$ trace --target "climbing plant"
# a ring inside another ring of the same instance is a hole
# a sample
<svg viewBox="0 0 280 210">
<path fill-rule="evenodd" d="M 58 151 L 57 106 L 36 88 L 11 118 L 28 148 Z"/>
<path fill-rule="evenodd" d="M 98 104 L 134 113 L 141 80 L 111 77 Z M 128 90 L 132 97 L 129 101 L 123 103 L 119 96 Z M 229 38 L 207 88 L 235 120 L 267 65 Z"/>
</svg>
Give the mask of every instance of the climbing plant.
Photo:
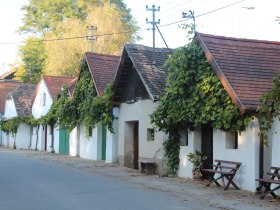
<svg viewBox="0 0 280 210">
<path fill-rule="evenodd" d="M 252 116 L 246 113 L 241 115 L 239 110 L 234 104 L 206 59 L 201 47 L 194 41 L 189 44 L 176 50 L 172 56 L 167 60 L 166 65 L 168 72 L 165 91 L 156 110 L 151 114 L 151 122 L 155 124 L 158 129 L 169 133 L 169 138 L 165 144 L 165 151 L 167 155 L 170 168 L 176 172 L 179 162 L 179 136 L 178 131 L 181 129 L 191 128 L 203 124 L 208 124 L 215 128 L 224 130 L 243 131 L 252 120 Z"/>
<path fill-rule="evenodd" d="M 36 119 L 31 116 L 18 116 L 10 119 L 2 120 L 0 122 L 0 130 L 1 130 L 8 134 L 8 133 L 12 135 L 14 137 L 17 132 L 18 128 L 21 123 L 23 123 L 32 126 L 34 126 L 39 123 L 38 122 Z"/>
<path fill-rule="evenodd" d="M 261 97 L 260 102 L 260 107 L 258 111 L 258 117 L 260 128 L 259 137 L 263 140 L 264 144 L 268 145 L 268 133 L 271 128 L 274 121 L 277 117 L 280 121 L 280 77 L 279 76 L 274 78 L 273 82 L 273 86 L 272 90 L 267 93 L 263 96 Z"/>
<path fill-rule="evenodd" d="M 70 131 L 80 123 L 84 123 L 86 128 L 94 128 L 99 123 L 107 125 L 109 130 L 113 133 L 113 126 L 112 126 L 114 118 L 112 110 L 112 98 L 113 94 L 112 85 L 108 84 L 102 96 L 98 96 L 86 62 L 83 62 L 81 68 L 80 76 L 74 91 L 73 97 L 69 95 L 69 89 L 64 86 L 50 108 L 47 114 L 37 119 L 33 118 L 32 116 L 24 117 L 16 117 L 11 119 L 0 121 L 0 129 L 7 133 L 10 132 L 15 135 L 21 122 L 31 126 L 40 125 L 50 125 L 52 132 L 55 125 L 60 128 L 66 128 Z"/>
</svg>

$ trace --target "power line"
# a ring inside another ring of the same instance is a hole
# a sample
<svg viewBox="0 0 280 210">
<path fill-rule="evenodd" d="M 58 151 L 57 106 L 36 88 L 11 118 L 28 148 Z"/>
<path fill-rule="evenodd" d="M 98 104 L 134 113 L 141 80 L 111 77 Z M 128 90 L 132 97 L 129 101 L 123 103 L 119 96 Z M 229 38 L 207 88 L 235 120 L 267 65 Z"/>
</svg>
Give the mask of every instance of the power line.
<svg viewBox="0 0 280 210">
<path fill-rule="evenodd" d="M 45 42 L 60 41 L 78 39 L 83 39 L 87 37 L 88 36 L 76 36 L 74 37 L 57 38 L 49 39 L 41 39 L 37 41 L 31 41 L 34 42 Z M 151 28 L 147 28 L 145 29 L 141 29 L 134 31 L 135 30 L 118 32 L 99 34 L 95 35 L 96 37 L 109 36 L 113 35 L 129 33 L 134 32 L 139 32 L 144 31 L 151 30 Z M 205 13 L 195 16 L 195 18 L 196 18 L 221 10 L 229 7 L 240 3 L 247 0 L 242 0 L 237 2 L 218 8 Z M 184 22 L 190 19 L 191 18 L 187 19 L 186 17 L 186 19 L 166 24 L 157 27 L 161 28 L 179 23 Z M 23 41 L 19 42 L 4 42 L 0 43 L 0 45 L 6 45 L 21 44 L 25 42 Z"/>
<path fill-rule="evenodd" d="M 236 2 L 219 8 L 218 8 L 214 10 L 212 10 L 208 12 L 195 16 L 195 18 L 197 18 L 211 13 L 224 9 L 229 7 L 240 3 L 244 1 L 245 1 L 247 0 L 243 0 Z M 159 26 L 160 27 L 164 27 L 172 25 L 179 23 L 184 22 L 187 20 L 191 19 L 192 18 L 187 18 L 189 19 L 186 19 L 174 22 Z"/>
</svg>

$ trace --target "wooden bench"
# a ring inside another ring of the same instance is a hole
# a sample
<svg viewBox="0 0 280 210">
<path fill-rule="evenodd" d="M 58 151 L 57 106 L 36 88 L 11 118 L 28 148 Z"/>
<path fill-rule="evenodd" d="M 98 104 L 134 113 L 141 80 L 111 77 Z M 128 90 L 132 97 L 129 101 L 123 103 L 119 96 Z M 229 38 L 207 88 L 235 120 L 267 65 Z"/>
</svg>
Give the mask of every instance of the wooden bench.
<svg viewBox="0 0 280 210">
<path fill-rule="evenodd" d="M 148 160 L 139 160 L 140 166 L 142 168 L 140 168 L 141 173 L 150 174 L 154 174 L 155 172 L 156 163 L 154 161 Z"/>
<path fill-rule="evenodd" d="M 236 173 L 239 169 L 242 164 L 241 162 L 236 162 L 224 160 L 215 160 L 216 164 L 213 164 L 213 169 L 202 169 L 203 172 L 207 172 L 205 173 L 210 177 L 206 186 L 210 186 L 210 184 L 214 183 L 218 186 L 221 186 L 218 181 L 220 179 L 222 179 L 224 190 L 228 190 L 230 184 L 233 185 L 234 188 L 238 190 L 241 189 L 234 183 L 233 179 Z M 216 178 L 214 177 L 216 173 L 217 174 L 220 175 Z M 226 184 L 224 178 L 226 178 L 227 182 Z"/>
<path fill-rule="evenodd" d="M 279 170 L 280 172 L 280 167 L 270 167 L 270 172 L 267 172 L 268 178 L 256 179 L 256 181 L 258 181 L 262 183 L 265 188 L 265 189 L 261 197 L 259 198 L 263 199 L 266 195 L 270 194 L 275 198 L 277 198 L 277 195 L 273 192 L 280 188 L 280 177 Z M 277 185 L 272 189 L 271 190 L 271 185 L 273 184 Z"/>
</svg>

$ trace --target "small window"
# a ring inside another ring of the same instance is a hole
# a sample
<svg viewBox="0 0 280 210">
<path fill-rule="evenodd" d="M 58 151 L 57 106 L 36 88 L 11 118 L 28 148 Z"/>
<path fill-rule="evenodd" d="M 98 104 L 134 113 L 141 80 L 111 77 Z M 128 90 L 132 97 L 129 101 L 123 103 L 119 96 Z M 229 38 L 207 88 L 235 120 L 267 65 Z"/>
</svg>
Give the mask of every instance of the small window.
<svg viewBox="0 0 280 210">
<path fill-rule="evenodd" d="M 43 100 L 42 98 L 43 102 L 42 100 L 42 106 L 45 106 L 46 104 L 46 93 L 43 93 Z"/>
<path fill-rule="evenodd" d="M 180 133 L 180 146 L 188 146 L 188 130 L 187 129 L 182 131 Z"/>
<path fill-rule="evenodd" d="M 92 137 L 92 127 L 89 127 L 88 130 L 88 136 L 91 137 Z"/>
<path fill-rule="evenodd" d="M 154 129 L 152 129 L 148 128 L 147 131 L 147 141 L 154 141 L 154 132 L 155 134 Z"/>
<path fill-rule="evenodd" d="M 226 143 L 226 149 L 238 149 L 238 132 L 230 131 L 232 132 L 226 132 L 226 139 L 225 137 Z"/>
<path fill-rule="evenodd" d="M 40 106 L 45 106 L 46 104 L 46 93 L 42 93 L 40 96 Z"/>
</svg>

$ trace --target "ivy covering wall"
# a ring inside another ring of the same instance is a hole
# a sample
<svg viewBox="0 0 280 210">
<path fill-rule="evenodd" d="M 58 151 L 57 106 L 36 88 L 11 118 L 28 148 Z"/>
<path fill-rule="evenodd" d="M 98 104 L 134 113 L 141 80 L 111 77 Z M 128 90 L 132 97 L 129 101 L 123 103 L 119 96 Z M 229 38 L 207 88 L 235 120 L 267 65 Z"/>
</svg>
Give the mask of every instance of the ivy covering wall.
<svg viewBox="0 0 280 210">
<path fill-rule="evenodd" d="M 70 131 L 78 124 L 83 123 L 86 128 L 93 128 L 97 126 L 97 124 L 101 123 L 107 126 L 110 131 L 113 132 L 113 122 L 114 118 L 112 110 L 112 98 L 113 96 L 112 85 L 107 85 L 105 92 L 102 96 L 97 96 L 96 90 L 86 62 L 83 62 L 79 78 L 72 97 L 70 97 L 68 88 L 64 86 L 62 91 L 57 95 L 57 99 L 53 103 L 47 114 L 38 119 L 33 118 L 32 116 L 20 117 L 16 117 L 11 119 L 0 121 L 0 129 L 5 132 L 15 135 L 21 122 L 31 126 L 42 125 L 49 125 L 53 128 L 55 126 L 62 128 L 66 128 Z"/>
<path fill-rule="evenodd" d="M 243 131 L 253 118 L 251 115 L 245 114 L 241 115 L 239 110 L 234 104 L 207 60 L 201 48 L 195 41 L 178 49 L 168 60 L 166 64 L 168 69 L 168 76 L 165 91 L 160 100 L 160 104 L 151 116 L 151 122 L 160 130 L 169 133 L 169 138 L 164 145 L 166 154 L 168 158 L 168 163 L 172 171 L 177 171 L 179 162 L 179 130 L 195 127 L 202 124 L 207 124 L 217 129 L 237 131 Z"/>
</svg>

